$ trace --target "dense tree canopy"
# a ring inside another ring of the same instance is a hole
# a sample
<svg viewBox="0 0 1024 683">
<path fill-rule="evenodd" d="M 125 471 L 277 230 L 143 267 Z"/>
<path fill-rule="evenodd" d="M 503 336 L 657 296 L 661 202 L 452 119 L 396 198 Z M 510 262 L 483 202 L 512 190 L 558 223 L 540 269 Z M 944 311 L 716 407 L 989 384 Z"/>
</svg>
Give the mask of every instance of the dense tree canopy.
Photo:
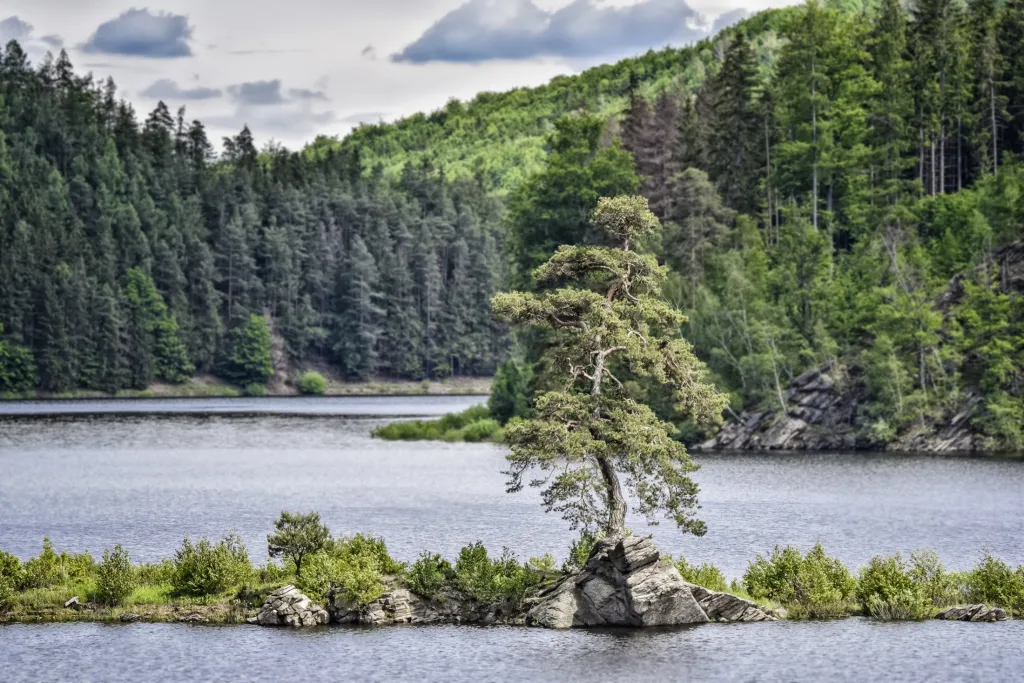
<svg viewBox="0 0 1024 683">
<path fill-rule="evenodd" d="M 355 162 L 340 151 L 310 157 L 271 147 L 258 153 L 248 128 L 226 141 L 219 161 L 201 123 L 173 113 L 162 103 L 140 123 L 130 105 L 118 99 L 114 84 L 76 75 L 65 52 L 33 68 L 16 41 L 0 51 L 0 368 L 0 394 L 37 389 L 48 391 L 143 389 L 154 381 L 183 382 L 195 373 L 218 373 L 236 382 L 264 382 L 272 372 L 268 338 L 254 356 L 253 320 L 261 320 L 279 339 L 288 367 L 317 360 L 356 380 L 379 376 L 420 379 L 451 374 L 492 374 L 504 357 L 505 332 L 489 318 L 489 299 L 505 280 L 501 207 L 472 180 L 444 181 L 426 164 L 408 168 L 397 178 L 363 177 Z"/>
</svg>

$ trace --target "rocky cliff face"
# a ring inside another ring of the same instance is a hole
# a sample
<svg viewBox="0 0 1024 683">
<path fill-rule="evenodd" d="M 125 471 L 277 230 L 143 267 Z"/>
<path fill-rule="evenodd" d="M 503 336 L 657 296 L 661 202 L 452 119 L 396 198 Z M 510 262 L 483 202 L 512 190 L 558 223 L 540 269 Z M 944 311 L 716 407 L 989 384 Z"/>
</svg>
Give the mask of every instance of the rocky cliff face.
<svg viewBox="0 0 1024 683">
<path fill-rule="evenodd" d="M 887 450 L 913 452 L 974 452 L 984 450 L 986 442 L 972 429 L 971 420 L 980 403 L 980 397 L 970 395 L 964 410 L 923 426 L 918 426 L 891 442 L 876 440 L 869 435 L 870 422 L 861 410 L 866 391 L 856 379 L 848 379 L 841 385 L 834 379 L 833 368 L 826 366 L 806 372 L 793 380 L 783 395 L 787 408 L 784 414 L 779 408 L 742 413 L 738 419 L 728 424 L 712 439 L 698 446 L 694 450 L 738 451 L 743 450 L 827 451 L 846 450 Z"/>
</svg>

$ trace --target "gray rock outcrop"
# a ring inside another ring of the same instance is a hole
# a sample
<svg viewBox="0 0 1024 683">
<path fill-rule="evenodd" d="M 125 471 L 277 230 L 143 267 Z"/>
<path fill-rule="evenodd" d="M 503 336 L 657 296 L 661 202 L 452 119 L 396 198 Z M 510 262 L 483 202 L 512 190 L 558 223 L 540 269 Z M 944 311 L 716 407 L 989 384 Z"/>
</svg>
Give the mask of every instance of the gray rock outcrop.
<svg viewBox="0 0 1024 683">
<path fill-rule="evenodd" d="M 936 615 L 936 619 L 956 621 L 981 622 L 990 622 L 1003 621 L 1007 619 L 1006 613 L 1003 609 L 997 608 L 990 608 L 983 604 L 952 607 Z"/>
<path fill-rule="evenodd" d="M 313 603 L 310 598 L 303 594 L 294 585 L 287 585 L 272 592 L 265 600 L 253 622 L 262 626 L 277 626 L 294 627 L 315 626 L 327 624 L 329 619 L 328 611 Z"/>
<path fill-rule="evenodd" d="M 687 584 L 694 598 L 709 620 L 720 622 L 747 622 L 776 621 L 777 617 L 769 614 L 763 610 L 755 603 L 730 594 L 712 591 L 697 585 Z"/>
<path fill-rule="evenodd" d="M 526 624 L 552 628 L 607 626 L 665 626 L 704 623 L 710 621 L 691 592 L 691 585 L 684 581 L 675 567 L 662 560 L 651 539 L 639 537 L 599 540 L 587 562 L 581 570 L 564 578 L 554 586 L 538 595 L 526 616 Z"/>
<path fill-rule="evenodd" d="M 737 420 L 729 423 L 712 439 L 696 447 L 701 450 L 851 450 L 884 446 L 862 436 L 859 423 L 857 391 L 843 390 L 829 367 L 810 370 L 794 379 L 783 393 L 786 411 L 781 414 L 779 406 L 766 410 L 742 413 Z"/>
<path fill-rule="evenodd" d="M 478 624 L 482 625 L 522 623 L 522 611 L 516 605 L 506 602 L 486 604 L 454 590 L 447 590 L 432 598 L 421 596 L 405 588 L 394 588 L 377 599 L 362 607 L 353 604 L 345 598 L 342 592 L 334 590 L 328 592 L 328 609 L 332 623 L 377 626 L 403 624 L 419 625 L 436 624 Z"/>
</svg>

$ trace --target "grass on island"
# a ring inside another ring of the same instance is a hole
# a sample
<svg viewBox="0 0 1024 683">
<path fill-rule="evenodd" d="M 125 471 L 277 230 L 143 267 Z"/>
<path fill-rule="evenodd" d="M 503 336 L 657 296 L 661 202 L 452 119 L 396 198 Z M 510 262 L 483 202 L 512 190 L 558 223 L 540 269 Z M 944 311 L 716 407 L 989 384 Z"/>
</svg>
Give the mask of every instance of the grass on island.
<svg viewBox="0 0 1024 683">
<path fill-rule="evenodd" d="M 451 442 L 501 442 L 505 434 L 500 423 L 491 417 L 487 407 L 482 405 L 472 407 L 460 413 L 449 413 L 437 420 L 396 422 L 373 430 L 373 436 L 384 440 L 403 441 L 436 440 Z"/>
</svg>

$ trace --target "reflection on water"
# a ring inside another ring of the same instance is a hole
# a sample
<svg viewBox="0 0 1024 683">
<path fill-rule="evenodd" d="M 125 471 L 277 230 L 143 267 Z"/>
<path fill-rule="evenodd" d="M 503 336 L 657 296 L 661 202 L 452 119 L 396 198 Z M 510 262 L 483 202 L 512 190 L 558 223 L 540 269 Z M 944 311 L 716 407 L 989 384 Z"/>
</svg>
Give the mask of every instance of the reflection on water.
<svg viewBox="0 0 1024 683">
<path fill-rule="evenodd" d="M 6 683 L 46 680 L 83 681 L 269 681 L 407 681 L 465 683 L 496 681 L 581 683 L 671 681 L 759 681 L 787 683 L 883 681 L 904 682 L 1014 680 L 1024 667 L 1024 621 L 984 624 L 936 622 L 889 624 L 850 619 L 831 622 L 788 622 L 700 626 L 695 628 L 634 631 L 582 631 L 556 632 L 525 628 L 399 627 L 373 629 L 328 628 L 302 632 L 246 627 L 200 627 L 177 625 L 117 625 L 71 624 L 36 626 L 0 626 L 0 655 Z"/>
</svg>

